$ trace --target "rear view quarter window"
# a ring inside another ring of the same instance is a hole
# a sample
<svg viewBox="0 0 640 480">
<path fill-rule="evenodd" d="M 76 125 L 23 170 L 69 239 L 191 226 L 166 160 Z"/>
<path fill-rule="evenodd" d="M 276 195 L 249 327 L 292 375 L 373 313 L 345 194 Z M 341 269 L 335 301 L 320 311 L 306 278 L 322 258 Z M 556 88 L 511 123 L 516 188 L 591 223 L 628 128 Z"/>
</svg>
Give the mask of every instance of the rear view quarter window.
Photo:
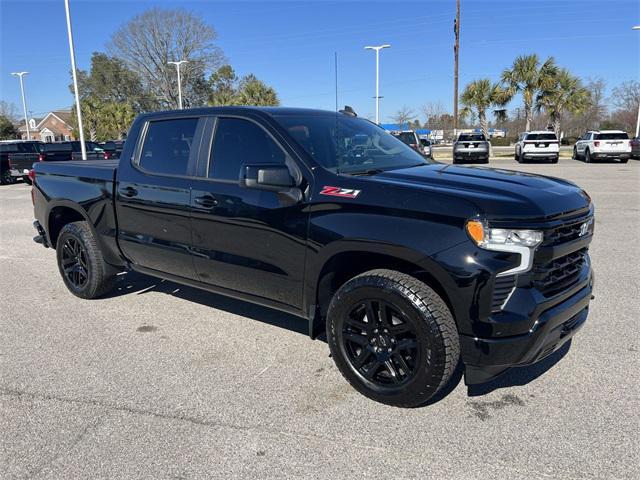
<svg viewBox="0 0 640 480">
<path fill-rule="evenodd" d="M 557 141 L 557 138 L 555 133 L 542 133 L 538 134 L 530 134 L 529 133 L 525 140 L 542 140 Z"/>
<path fill-rule="evenodd" d="M 220 118 L 218 122 L 210 156 L 210 161 L 208 177 L 221 180 L 229 180 L 238 181 L 240 174 L 240 169 L 243 164 L 285 164 L 285 154 L 265 130 L 250 121 L 236 118 Z"/>
<path fill-rule="evenodd" d="M 173 175 L 186 175 L 187 171 L 192 144 L 198 120 L 197 118 L 185 118 L 150 122 L 145 137 L 139 162 L 140 166 L 147 171 L 154 173 Z"/>
<path fill-rule="evenodd" d="M 625 140 L 629 138 L 627 133 L 620 133 L 614 132 L 612 133 L 604 133 L 596 134 L 595 139 L 598 140 Z"/>
</svg>

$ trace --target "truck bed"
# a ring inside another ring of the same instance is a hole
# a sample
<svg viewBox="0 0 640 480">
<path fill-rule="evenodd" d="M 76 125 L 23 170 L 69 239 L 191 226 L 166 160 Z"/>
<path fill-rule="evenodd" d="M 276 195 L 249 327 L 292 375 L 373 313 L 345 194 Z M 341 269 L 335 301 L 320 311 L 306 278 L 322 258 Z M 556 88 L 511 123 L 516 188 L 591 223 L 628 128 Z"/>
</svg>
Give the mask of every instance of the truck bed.
<svg viewBox="0 0 640 480">
<path fill-rule="evenodd" d="M 112 182 L 119 163 L 118 160 L 91 160 L 83 161 L 48 162 L 39 162 L 36 166 L 36 173 L 52 174 L 80 178 L 89 178 L 97 180 L 102 180 L 106 182 Z"/>
</svg>

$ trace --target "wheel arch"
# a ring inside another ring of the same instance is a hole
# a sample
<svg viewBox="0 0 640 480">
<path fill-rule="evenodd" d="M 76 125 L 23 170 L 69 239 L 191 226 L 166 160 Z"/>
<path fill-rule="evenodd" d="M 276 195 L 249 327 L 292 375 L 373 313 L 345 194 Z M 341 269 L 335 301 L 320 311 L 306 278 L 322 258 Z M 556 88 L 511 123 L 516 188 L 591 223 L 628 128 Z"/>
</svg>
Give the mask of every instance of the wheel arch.
<svg viewBox="0 0 640 480">
<path fill-rule="evenodd" d="M 74 203 L 69 201 L 62 200 L 51 204 L 46 216 L 46 224 L 45 229 L 47 233 L 49 244 L 55 249 L 57 240 L 62 229 L 67 224 L 78 221 L 86 221 L 95 237 L 97 237 L 94 226 L 86 213 Z"/>
<path fill-rule="evenodd" d="M 312 288 L 307 292 L 307 304 L 310 304 L 309 327 L 309 335 L 314 338 L 324 331 L 325 327 L 324 323 L 329 303 L 335 292 L 350 279 L 362 273 L 380 268 L 398 271 L 412 276 L 423 282 L 433 289 L 445 302 L 455 318 L 455 311 L 451 296 L 454 283 L 447 273 L 435 262 L 422 254 L 415 252 L 404 247 L 394 247 L 384 246 L 384 253 L 378 244 L 376 248 L 369 248 L 365 246 L 355 249 L 342 250 L 329 255 L 322 263 L 316 274 L 311 277 L 315 280 L 311 283 Z"/>
</svg>

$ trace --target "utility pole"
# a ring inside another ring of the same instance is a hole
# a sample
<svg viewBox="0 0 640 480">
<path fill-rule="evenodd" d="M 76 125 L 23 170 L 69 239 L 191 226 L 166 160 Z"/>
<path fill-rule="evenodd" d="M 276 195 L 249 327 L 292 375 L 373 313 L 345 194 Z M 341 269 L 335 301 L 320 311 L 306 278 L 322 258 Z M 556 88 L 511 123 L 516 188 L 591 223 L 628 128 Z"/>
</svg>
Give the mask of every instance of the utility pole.
<svg viewBox="0 0 640 480">
<path fill-rule="evenodd" d="M 22 71 L 24 72 L 14 72 L 10 75 L 18 76 L 20 80 L 21 92 L 25 124 L 27 135 L 27 140 L 31 140 L 30 133 L 30 129 L 28 120 L 26 103 L 25 96 L 23 80 L 23 76 L 30 72 Z"/>
<path fill-rule="evenodd" d="M 454 33 L 455 37 L 454 52 L 454 137 L 456 136 L 458 127 L 458 78 L 459 56 L 459 47 L 460 25 L 460 0 L 456 0 L 456 17 L 454 21 Z"/>
<path fill-rule="evenodd" d="M 76 106 L 76 110 L 78 122 L 78 127 L 80 138 L 82 160 L 87 160 L 86 147 L 83 128 L 81 107 L 80 102 L 78 89 L 74 47 L 70 13 L 69 0 L 65 0 L 65 6 L 69 46 L 73 81 Z"/>
<path fill-rule="evenodd" d="M 376 97 L 375 95 L 376 103 L 376 124 L 380 124 L 379 111 L 379 103 L 380 99 L 379 90 L 379 54 L 382 49 L 391 47 L 386 43 L 385 45 L 375 46 L 366 46 L 365 49 L 375 50 L 376 54 Z"/>
<path fill-rule="evenodd" d="M 182 97 L 181 86 L 181 82 L 180 65 L 184 63 L 188 63 L 188 61 L 184 60 L 180 60 L 182 61 L 169 61 L 168 64 L 172 64 L 176 66 L 177 72 L 178 92 L 178 96 L 179 110 L 183 109 Z"/>
<path fill-rule="evenodd" d="M 638 109 L 637 121 L 636 125 L 635 138 L 639 138 L 640 134 L 640 104 L 639 102 Z M 640 25 L 635 25 L 637 26 L 632 27 L 632 29 L 637 31 L 640 30 Z"/>
</svg>

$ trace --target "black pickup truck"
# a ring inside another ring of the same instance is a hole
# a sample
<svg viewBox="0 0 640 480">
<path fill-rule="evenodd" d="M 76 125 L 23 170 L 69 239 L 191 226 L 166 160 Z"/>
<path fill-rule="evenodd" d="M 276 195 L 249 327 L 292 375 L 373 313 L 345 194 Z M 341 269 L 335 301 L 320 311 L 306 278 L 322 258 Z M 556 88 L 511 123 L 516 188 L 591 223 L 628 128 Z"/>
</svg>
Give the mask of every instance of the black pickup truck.
<svg viewBox="0 0 640 480">
<path fill-rule="evenodd" d="M 108 292 L 118 271 L 133 270 L 289 312 L 307 323 L 310 337 L 326 334 L 331 353 L 342 374 L 360 392 L 380 402 L 405 407 L 423 404 L 447 384 L 458 364 L 464 365 L 467 385 L 486 382 L 512 366 L 535 363 L 560 347 L 586 322 L 594 278 L 587 249 L 593 237 L 594 208 L 589 196 L 575 184 L 560 179 L 472 166 L 453 166 L 430 161 L 376 125 L 352 114 L 300 109 L 223 107 L 143 114 L 134 121 L 120 161 L 36 163 L 33 193 L 38 243 L 55 248 L 61 277 L 70 291 L 81 298 L 95 298 Z"/>
<path fill-rule="evenodd" d="M 44 161 L 59 161 L 82 160 L 81 141 L 64 141 L 66 142 L 48 143 L 44 145 Z M 110 159 L 110 154 L 106 153 L 104 149 L 97 143 L 88 141 L 85 144 L 87 160 L 97 160 Z"/>
<path fill-rule="evenodd" d="M 44 160 L 44 143 L 37 141 L 17 141 L 3 144 L 0 148 L 0 156 L 6 156 L 7 161 L 2 164 L 3 176 L 3 183 L 13 183 L 16 178 L 22 177 L 26 183 L 30 183 L 28 175 L 33 163 Z"/>
</svg>

